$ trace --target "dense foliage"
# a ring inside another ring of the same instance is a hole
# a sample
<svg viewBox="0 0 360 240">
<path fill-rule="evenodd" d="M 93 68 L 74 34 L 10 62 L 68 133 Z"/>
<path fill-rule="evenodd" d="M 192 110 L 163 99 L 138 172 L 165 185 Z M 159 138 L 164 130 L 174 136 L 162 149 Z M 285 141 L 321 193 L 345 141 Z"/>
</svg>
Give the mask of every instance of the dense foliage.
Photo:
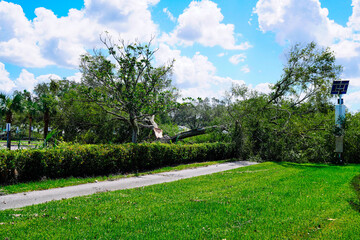
<svg viewBox="0 0 360 240">
<path fill-rule="evenodd" d="M 38 84 L 32 94 L 28 92 L 18 93 L 7 99 L 14 99 L 20 94 L 23 101 L 22 111 L 17 108 L 12 111 L 13 130 L 19 127 L 20 131 L 12 135 L 17 139 L 27 137 L 43 138 L 48 128 L 55 129 L 58 140 L 83 144 L 96 144 L 129 143 L 136 138 L 137 142 L 151 142 L 155 140 L 154 133 L 151 129 L 155 127 L 161 128 L 165 136 L 169 135 L 172 143 L 196 143 L 215 142 L 232 143 L 236 145 L 237 156 L 243 159 L 252 159 L 260 161 L 335 162 L 338 155 L 334 153 L 335 133 L 334 105 L 331 100 L 330 87 L 333 80 L 338 80 L 341 72 L 341 67 L 336 64 L 334 53 L 329 50 L 317 47 L 315 43 L 304 45 L 296 45 L 289 51 L 282 76 L 271 88 L 271 93 L 259 93 L 245 86 L 234 85 L 222 99 L 191 99 L 181 105 L 173 102 L 176 92 L 171 86 L 170 75 L 171 66 L 157 68 L 152 66 L 151 57 L 153 52 L 148 45 L 115 45 L 105 41 L 109 53 L 117 61 L 117 65 L 110 61 L 100 52 L 93 55 L 84 55 L 82 61 L 83 81 L 79 83 L 64 79 Z M 344 150 L 343 158 L 347 162 L 360 162 L 360 114 L 348 112 L 345 123 Z M 203 134 L 195 137 L 182 139 L 174 137 L 181 132 L 189 130 Z M 6 111 L 0 111 L 3 125 L 5 127 Z M 125 64 L 130 60 L 128 68 L 116 68 Z M 157 90 L 150 94 L 146 94 L 152 87 Z M 131 115 L 138 120 L 131 124 Z M 126 121 L 121 120 L 119 116 L 126 117 Z M 133 114 L 125 109 L 136 111 Z M 131 92 L 125 90 L 132 87 Z M 108 113 L 113 110 L 116 114 Z"/>
<path fill-rule="evenodd" d="M 16 181 L 21 181 L 38 180 L 44 177 L 56 178 L 74 176 L 89 176 L 104 175 L 114 173 L 126 173 L 147 170 L 179 164 L 227 159 L 234 157 L 234 147 L 232 144 L 220 143 L 210 143 L 187 145 L 182 145 L 154 143 L 145 143 L 141 144 L 103 145 L 64 145 L 48 149 L 34 149 L 15 151 L 0 150 L 0 177 L 1 183 Z"/>
<path fill-rule="evenodd" d="M 136 144 L 140 131 L 139 127 L 158 128 L 153 119 L 155 115 L 168 111 L 176 106 L 176 89 L 171 84 L 171 80 L 168 76 L 172 69 L 172 63 L 168 66 L 154 67 L 152 63 L 155 51 L 150 49 L 150 44 L 144 45 L 138 43 L 126 44 L 122 40 L 120 44 L 114 43 L 111 38 L 107 36 L 101 39 L 108 51 L 109 56 L 104 56 L 101 51 L 95 51 L 94 55 L 86 54 L 81 57 L 80 69 L 83 75 L 82 80 L 83 92 L 89 100 L 95 103 L 107 113 L 129 125 L 132 131 L 132 142 Z"/>
<path fill-rule="evenodd" d="M 331 102 L 330 88 L 332 81 L 337 80 L 341 72 L 341 67 L 335 64 L 334 54 L 328 49 L 318 48 L 313 42 L 305 46 L 296 45 L 290 52 L 284 68 L 284 72 L 279 81 L 272 86 L 272 92 L 268 94 L 260 94 L 244 86 L 234 86 L 228 95 L 230 109 L 229 114 L 233 122 L 233 139 L 237 144 L 240 156 L 248 158 L 252 156 L 256 159 L 269 161 L 288 161 L 303 162 L 307 161 L 318 162 L 336 162 L 337 156 L 334 152 L 335 139 L 334 134 L 334 106 Z M 348 149 L 345 149 L 345 162 L 360 162 L 360 157 L 350 158 Z M 349 138 L 345 135 L 347 140 L 359 149 L 359 143 L 353 138 Z M 360 131 L 355 128 L 346 130 L 348 135 L 352 131 Z"/>
</svg>

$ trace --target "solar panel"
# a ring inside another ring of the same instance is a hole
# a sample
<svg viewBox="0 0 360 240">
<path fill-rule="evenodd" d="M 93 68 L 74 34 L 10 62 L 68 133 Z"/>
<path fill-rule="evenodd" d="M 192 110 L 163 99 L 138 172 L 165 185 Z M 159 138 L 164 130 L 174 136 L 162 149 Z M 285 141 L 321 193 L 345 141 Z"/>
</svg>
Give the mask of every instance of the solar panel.
<svg viewBox="0 0 360 240">
<path fill-rule="evenodd" d="M 332 86 L 331 93 L 332 94 L 346 94 L 347 92 L 348 87 L 349 83 L 349 81 L 347 80 L 343 81 L 334 81 Z"/>
</svg>

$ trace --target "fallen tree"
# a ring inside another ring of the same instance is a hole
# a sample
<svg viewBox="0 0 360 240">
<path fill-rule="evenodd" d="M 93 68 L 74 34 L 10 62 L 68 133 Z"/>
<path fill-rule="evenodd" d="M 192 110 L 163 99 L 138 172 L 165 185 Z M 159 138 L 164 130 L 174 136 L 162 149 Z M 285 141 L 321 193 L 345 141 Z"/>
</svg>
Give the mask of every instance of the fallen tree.
<svg viewBox="0 0 360 240">
<path fill-rule="evenodd" d="M 162 133 L 162 129 L 158 128 L 153 128 L 154 133 L 156 138 L 155 141 L 159 141 L 163 143 L 173 143 L 183 139 L 200 135 L 206 134 L 216 129 L 226 130 L 224 129 L 227 129 L 223 126 L 211 126 L 209 127 L 205 127 L 194 129 L 190 129 L 192 130 L 182 132 L 177 134 L 173 136 L 163 135 Z"/>
</svg>

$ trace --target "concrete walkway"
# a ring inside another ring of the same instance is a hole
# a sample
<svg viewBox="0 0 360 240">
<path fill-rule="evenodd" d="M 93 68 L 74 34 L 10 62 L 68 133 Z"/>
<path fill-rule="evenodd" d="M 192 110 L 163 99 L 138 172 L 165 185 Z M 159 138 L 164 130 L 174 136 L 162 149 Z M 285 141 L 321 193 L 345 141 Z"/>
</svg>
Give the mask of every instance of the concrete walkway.
<svg viewBox="0 0 360 240">
<path fill-rule="evenodd" d="M 43 203 L 50 201 L 70 198 L 80 196 L 90 195 L 95 193 L 111 191 L 134 188 L 174 181 L 204 175 L 220 172 L 250 165 L 257 164 L 256 162 L 238 161 L 239 162 L 234 162 L 219 164 L 196 168 L 149 175 L 119 179 L 114 181 L 105 181 L 101 182 L 84 184 L 60 188 L 22 193 L 0 196 L 0 210 L 16 208 Z"/>
</svg>

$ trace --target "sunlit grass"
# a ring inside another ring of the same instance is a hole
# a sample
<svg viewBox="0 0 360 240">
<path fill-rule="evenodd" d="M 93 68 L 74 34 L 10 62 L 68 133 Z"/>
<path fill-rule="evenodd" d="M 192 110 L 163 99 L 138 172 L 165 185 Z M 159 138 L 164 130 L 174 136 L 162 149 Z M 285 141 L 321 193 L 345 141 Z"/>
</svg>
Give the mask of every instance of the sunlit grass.
<svg viewBox="0 0 360 240">
<path fill-rule="evenodd" d="M 0 212 L 0 238 L 19 239 L 359 239 L 360 227 L 359 199 L 355 191 L 360 184 L 356 178 L 360 172 L 360 165 L 335 166 L 312 164 L 264 163 L 220 173 L 141 188 L 104 193 L 27 207 L 15 210 L 7 210 Z"/>
</svg>

